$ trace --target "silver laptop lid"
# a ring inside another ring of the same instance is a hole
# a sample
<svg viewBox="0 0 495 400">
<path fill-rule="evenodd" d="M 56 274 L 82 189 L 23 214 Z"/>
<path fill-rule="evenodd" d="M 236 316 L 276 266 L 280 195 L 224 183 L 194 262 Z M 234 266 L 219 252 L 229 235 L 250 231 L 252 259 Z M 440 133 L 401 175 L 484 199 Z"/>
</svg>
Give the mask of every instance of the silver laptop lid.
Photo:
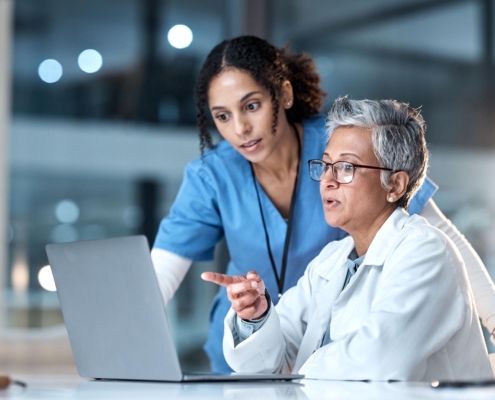
<svg viewBox="0 0 495 400">
<path fill-rule="evenodd" d="M 147 240 L 143 235 L 94 241 L 54 244 L 47 245 L 46 250 L 53 274 L 76 365 L 80 376 L 89 378 L 180 381 L 182 377 L 180 365 L 165 313 L 163 303 L 152 264 Z"/>
</svg>

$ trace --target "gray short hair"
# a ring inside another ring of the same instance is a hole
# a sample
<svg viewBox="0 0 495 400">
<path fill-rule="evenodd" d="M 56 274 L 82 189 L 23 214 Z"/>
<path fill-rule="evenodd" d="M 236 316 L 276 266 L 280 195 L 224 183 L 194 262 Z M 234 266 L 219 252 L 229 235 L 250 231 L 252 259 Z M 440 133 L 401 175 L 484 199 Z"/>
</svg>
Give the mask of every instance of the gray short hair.
<svg viewBox="0 0 495 400">
<path fill-rule="evenodd" d="M 408 173 L 410 180 L 404 196 L 396 204 L 407 209 L 411 199 L 423 183 L 426 175 L 429 157 L 425 137 L 426 123 L 418 110 L 412 108 L 407 104 L 392 100 L 350 100 L 347 96 L 336 99 L 328 115 L 327 122 L 327 136 L 329 140 L 335 130 L 340 127 L 357 127 L 371 130 L 372 136 L 373 150 L 381 166 L 394 171 L 381 171 L 381 179 L 382 187 L 386 190 L 390 189 L 389 182 L 390 177 L 393 172 L 404 171 Z"/>
</svg>

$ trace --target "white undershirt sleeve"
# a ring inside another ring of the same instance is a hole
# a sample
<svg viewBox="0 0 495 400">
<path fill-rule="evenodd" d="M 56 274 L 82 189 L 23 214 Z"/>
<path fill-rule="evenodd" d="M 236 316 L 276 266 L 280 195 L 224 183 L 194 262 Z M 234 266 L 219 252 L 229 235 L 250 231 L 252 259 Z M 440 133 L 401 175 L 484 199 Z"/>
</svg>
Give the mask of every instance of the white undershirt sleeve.
<svg viewBox="0 0 495 400">
<path fill-rule="evenodd" d="M 475 302 L 478 313 L 482 320 L 484 326 L 492 333 L 495 327 L 495 286 L 488 273 L 482 261 L 476 252 L 467 240 L 445 216 L 431 198 L 426 204 L 420 215 L 424 217 L 430 224 L 441 230 L 454 242 L 461 254 L 465 263 Z M 491 342 L 495 344 L 495 337 L 490 335 Z"/>
<path fill-rule="evenodd" d="M 153 248 L 151 252 L 151 257 L 164 303 L 165 307 L 174 295 L 189 269 L 192 263 L 191 259 L 184 258 L 173 253 L 162 249 Z"/>
</svg>

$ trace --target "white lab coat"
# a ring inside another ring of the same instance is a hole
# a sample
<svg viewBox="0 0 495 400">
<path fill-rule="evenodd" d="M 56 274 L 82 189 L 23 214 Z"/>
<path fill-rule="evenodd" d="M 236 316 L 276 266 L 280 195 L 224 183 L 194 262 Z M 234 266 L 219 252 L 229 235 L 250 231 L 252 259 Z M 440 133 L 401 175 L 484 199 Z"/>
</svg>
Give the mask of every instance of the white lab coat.
<svg viewBox="0 0 495 400">
<path fill-rule="evenodd" d="M 389 218 L 377 233 L 368 250 L 361 266 L 343 291 L 342 287 L 347 273 L 346 260 L 354 245 L 352 237 L 328 244 L 310 264 L 296 286 L 286 292 L 260 329 L 235 347 L 232 332 L 236 315 L 232 308 L 225 319 L 224 352 L 227 362 L 236 372 L 302 373 L 308 378 L 343 380 L 396 380 L 485 379 L 493 377 L 465 269 L 460 255 L 446 235 L 430 225 L 419 215 L 410 216 L 400 207 Z M 320 348 L 321 340 L 329 323 L 332 342 Z"/>
</svg>

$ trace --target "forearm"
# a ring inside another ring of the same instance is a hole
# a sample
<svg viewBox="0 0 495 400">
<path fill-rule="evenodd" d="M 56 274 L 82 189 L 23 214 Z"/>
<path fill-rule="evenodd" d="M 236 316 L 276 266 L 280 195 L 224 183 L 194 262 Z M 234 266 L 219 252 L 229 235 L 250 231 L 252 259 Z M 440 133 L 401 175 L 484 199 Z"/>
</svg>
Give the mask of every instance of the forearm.
<svg viewBox="0 0 495 400">
<path fill-rule="evenodd" d="M 171 252 L 161 249 L 153 248 L 151 252 L 151 257 L 164 303 L 165 307 L 174 295 L 192 263 L 192 260 L 179 256 Z"/>
<path fill-rule="evenodd" d="M 481 259 L 468 241 L 457 229 L 443 214 L 431 199 L 426 205 L 420 215 L 427 219 L 428 222 L 442 231 L 452 240 L 460 252 L 465 264 L 476 305 L 476 309 L 483 322 L 483 324 L 491 333 L 495 327 L 495 287 Z"/>
</svg>

